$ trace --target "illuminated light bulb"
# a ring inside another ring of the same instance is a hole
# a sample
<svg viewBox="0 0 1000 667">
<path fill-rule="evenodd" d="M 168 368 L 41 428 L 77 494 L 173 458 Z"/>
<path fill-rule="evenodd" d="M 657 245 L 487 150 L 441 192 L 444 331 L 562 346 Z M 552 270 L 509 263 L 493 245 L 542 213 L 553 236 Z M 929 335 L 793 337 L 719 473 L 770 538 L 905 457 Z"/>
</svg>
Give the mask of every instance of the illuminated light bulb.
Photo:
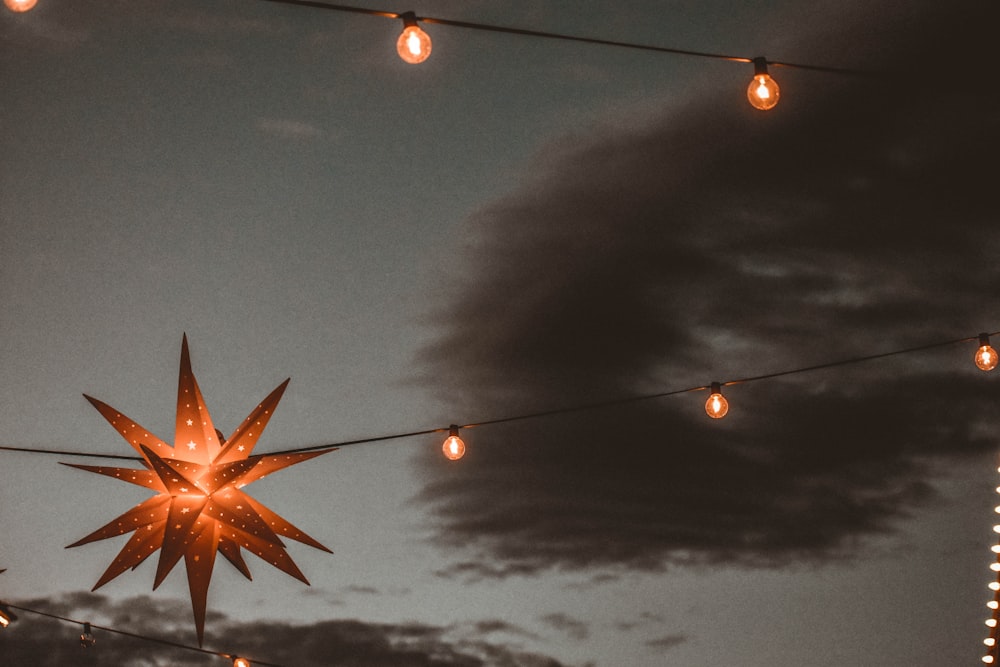
<svg viewBox="0 0 1000 667">
<path fill-rule="evenodd" d="M 985 621 L 985 625 L 992 628 L 997 626 L 997 619 L 990 618 Z"/>
<path fill-rule="evenodd" d="M 457 425 L 451 425 L 449 428 L 449 437 L 443 442 L 442 450 L 446 458 L 453 461 L 460 459 L 464 456 L 466 449 L 464 442 L 459 436 L 459 429 Z"/>
<path fill-rule="evenodd" d="M 994 545 L 991 547 L 991 551 L 992 551 L 995 553 L 1000 553 L 1000 545 Z"/>
<path fill-rule="evenodd" d="M 0 608 L 0 628 L 7 628 L 14 619 L 13 615 L 8 610 L 4 608 Z"/>
<path fill-rule="evenodd" d="M 982 657 L 982 661 L 987 664 L 991 664 L 994 662 L 994 658 L 990 655 L 987 655 Z"/>
<path fill-rule="evenodd" d="M 80 637 L 80 643 L 83 648 L 93 647 L 96 643 L 96 640 L 91 631 L 91 625 L 89 622 L 83 624 L 83 631 Z"/>
<path fill-rule="evenodd" d="M 993 531 L 997 533 L 1000 533 L 1000 525 L 994 525 L 993 527 Z"/>
<path fill-rule="evenodd" d="M 1000 608 L 1000 603 L 994 600 L 995 601 L 989 601 L 986 606 L 991 609 L 996 609 Z"/>
<path fill-rule="evenodd" d="M 36 4 L 38 0 L 4 0 L 6 7 L 13 12 L 25 12 L 33 8 Z"/>
<path fill-rule="evenodd" d="M 771 109 L 778 103 L 780 96 L 780 90 L 778 84 L 768 75 L 766 58 L 758 57 L 753 59 L 755 74 L 747 89 L 747 96 L 750 103 L 754 108 L 765 111 Z"/>
<path fill-rule="evenodd" d="M 993 563 L 990 565 L 990 569 L 994 571 L 1000 571 L 1000 563 Z"/>
<path fill-rule="evenodd" d="M 251 667 L 251 663 L 248 659 L 241 657 L 235 657 L 233 661 L 233 667 Z"/>
<path fill-rule="evenodd" d="M 719 419 L 723 417 L 727 414 L 729 407 L 728 402 L 721 392 L 721 384 L 714 381 L 711 385 L 711 393 L 706 402 L 705 407 L 706 412 L 712 419 Z"/>
<path fill-rule="evenodd" d="M 984 639 L 983 643 L 987 646 L 991 647 L 995 645 L 995 639 L 991 637 L 987 637 L 989 638 Z"/>
<path fill-rule="evenodd" d="M 431 53 L 432 45 L 429 35 L 418 26 L 416 16 L 412 11 L 400 15 L 404 22 L 404 28 L 397 41 L 397 51 L 401 59 L 410 64 L 419 64 L 426 60 Z"/>
<path fill-rule="evenodd" d="M 994 348 L 990 345 L 989 336 L 984 332 L 979 335 L 979 342 L 980 346 L 977 351 L 974 358 L 976 366 L 983 371 L 990 371 L 996 368 L 1000 357 Z"/>
<path fill-rule="evenodd" d="M 1000 590 L 1000 583 L 996 582 L 991 582 L 988 586 L 991 590 L 996 591 Z"/>
</svg>

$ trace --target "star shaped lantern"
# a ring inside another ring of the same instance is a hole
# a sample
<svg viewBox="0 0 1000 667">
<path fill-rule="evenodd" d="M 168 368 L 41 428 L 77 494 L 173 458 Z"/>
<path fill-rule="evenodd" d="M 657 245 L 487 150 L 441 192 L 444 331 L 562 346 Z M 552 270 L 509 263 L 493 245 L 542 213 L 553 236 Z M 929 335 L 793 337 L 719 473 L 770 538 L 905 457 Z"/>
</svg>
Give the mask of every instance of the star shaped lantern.
<svg viewBox="0 0 1000 667">
<path fill-rule="evenodd" d="M 155 590 L 183 556 L 185 562 L 199 646 L 203 641 L 208 589 L 217 551 L 249 579 L 253 579 L 241 552 L 246 550 L 308 585 L 308 581 L 286 552 L 282 537 L 295 540 L 326 552 L 332 552 L 244 492 L 243 487 L 271 473 L 328 452 L 333 448 L 313 452 L 250 456 L 288 383 L 287 379 L 266 397 L 228 438 L 215 429 L 192 370 L 186 336 L 182 344 L 174 446 L 168 444 L 102 401 L 84 395 L 143 458 L 144 469 L 65 464 L 152 489 L 156 494 L 69 547 L 74 547 L 132 532 L 131 537 L 93 588 L 97 589 L 161 549 L 153 586 Z"/>
</svg>

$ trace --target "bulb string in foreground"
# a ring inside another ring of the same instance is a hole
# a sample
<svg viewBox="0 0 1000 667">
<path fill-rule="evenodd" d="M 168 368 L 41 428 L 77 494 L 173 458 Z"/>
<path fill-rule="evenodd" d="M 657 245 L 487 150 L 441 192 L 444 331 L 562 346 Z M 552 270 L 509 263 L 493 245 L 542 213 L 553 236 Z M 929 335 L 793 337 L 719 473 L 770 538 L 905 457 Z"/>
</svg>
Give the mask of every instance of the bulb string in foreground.
<svg viewBox="0 0 1000 667">
<path fill-rule="evenodd" d="M 452 429 L 466 429 L 609 408 L 634 403 L 712 389 L 713 383 L 679 389 L 542 410 L 504 417 L 461 424 L 452 424 L 447 427 L 432 428 L 347 440 L 331 443 L 286 449 L 268 453 L 269 456 L 301 453 L 364 444 L 370 444 L 443 433 L 450 433 Z M 717 383 L 720 388 L 755 382 L 842 366 L 868 362 L 889 357 L 916 353 L 940 347 L 983 340 L 1000 334 L 1000 332 L 992 332 L 867 355 L 747 377 Z M 141 461 L 139 457 L 76 451 L 0 445 L 0 451 Z"/>
<path fill-rule="evenodd" d="M 241 667 L 257 666 L 266 667 L 282 667 L 282 665 L 250 659 L 231 654 L 180 643 L 160 638 L 149 636 L 78 620 L 6 602 L 2 602 L 0 607 L 16 610 L 48 618 L 75 625 L 82 626 L 83 632 L 80 638 L 81 645 L 92 646 L 97 642 L 92 633 L 95 629 L 100 631 L 167 646 L 216 656 L 228 660 L 232 660 L 234 665 Z"/>
</svg>

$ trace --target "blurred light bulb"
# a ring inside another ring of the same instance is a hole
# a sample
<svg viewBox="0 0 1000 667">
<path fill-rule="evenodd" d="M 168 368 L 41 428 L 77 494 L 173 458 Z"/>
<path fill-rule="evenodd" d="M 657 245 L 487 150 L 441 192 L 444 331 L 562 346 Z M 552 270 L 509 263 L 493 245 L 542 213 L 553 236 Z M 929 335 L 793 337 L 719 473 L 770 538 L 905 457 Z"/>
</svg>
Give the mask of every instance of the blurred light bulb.
<svg viewBox="0 0 1000 667">
<path fill-rule="evenodd" d="M 984 639 L 983 643 L 987 646 L 991 647 L 995 645 L 995 639 L 991 637 L 987 637 L 989 638 Z"/>
<path fill-rule="evenodd" d="M 987 664 L 991 664 L 994 662 L 994 658 L 990 655 L 987 655 L 982 657 L 982 661 Z"/>
<path fill-rule="evenodd" d="M 747 96 L 750 103 L 754 108 L 761 110 L 768 110 L 772 108 L 778 103 L 780 95 L 779 85 L 768 75 L 766 58 L 758 57 L 753 59 L 755 74 L 747 89 Z"/>
<path fill-rule="evenodd" d="M 452 461 L 460 459 L 464 456 L 466 449 L 464 442 L 458 435 L 459 429 L 457 425 L 451 425 L 449 428 L 449 436 L 444 442 L 442 448 L 445 457 Z"/>
<path fill-rule="evenodd" d="M 235 657 L 233 661 L 233 667 L 251 667 L 251 663 L 248 659 L 241 657 Z"/>
<path fill-rule="evenodd" d="M 987 607 L 991 609 L 996 609 L 1000 608 L 1000 603 L 998 603 L 998 602 L 994 600 L 987 603 Z"/>
<path fill-rule="evenodd" d="M 83 624 L 83 631 L 80 637 L 80 643 L 82 647 L 86 648 L 94 646 L 96 644 L 96 640 L 91 631 L 91 625 L 89 622 Z"/>
<path fill-rule="evenodd" d="M 711 393 L 706 402 L 705 407 L 706 412 L 712 419 L 719 419 L 723 417 L 727 414 L 729 407 L 728 402 L 721 392 L 721 384 L 714 381 L 711 385 Z"/>
<path fill-rule="evenodd" d="M 979 338 L 980 346 L 977 351 L 974 358 L 976 366 L 983 371 L 989 371 L 995 369 L 1000 358 L 994 348 L 990 345 L 989 336 L 985 333 L 980 333 Z"/>
<path fill-rule="evenodd" d="M 411 64 L 419 64 L 428 58 L 432 49 L 432 44 L 429 35 L 418 26 L 415 14 L 411 12 L 407 12 L 399 16 L 404 20 L 404 28 L 397 41 L 397 51 L 402 60 Z"/>
<path fill-rule="evenodd" d="M 0 627 L 5 628 L 9 626 L 13 619 L 8 615 L 6 609 L 0 609 Z"/>
<path fill-rule="evenodd" d="M 997 619 L 993 618 L 986 618 L 986 623 L 989 627 L 993 628 L 997 627 Z"/>
<path fill-rule="evenodd" d="M 991 551 L 993 551 L 995 553 L 1000 553 L 1000 544 L 996 545 L 994 545 L 991 547 Z"/>
<path fill-rule="evenodd" d="M 38 0 L 3 0 L 7 8 L 14 12 L 25 12 L 33 8 L 36 4 Z"/>
<path fill-rule="evenodd" d="M 989 584 L 988 583 L 988 588 L 994 591 L 996 591 L 1000 590 L 1000 583 L 994 581 Z"/>
<path fill-rule="evenodd" d="M 990 569 L 994 571 L 1000 571 L 1000 563 L 993 563 L 990 565 Z"/>
</svg>

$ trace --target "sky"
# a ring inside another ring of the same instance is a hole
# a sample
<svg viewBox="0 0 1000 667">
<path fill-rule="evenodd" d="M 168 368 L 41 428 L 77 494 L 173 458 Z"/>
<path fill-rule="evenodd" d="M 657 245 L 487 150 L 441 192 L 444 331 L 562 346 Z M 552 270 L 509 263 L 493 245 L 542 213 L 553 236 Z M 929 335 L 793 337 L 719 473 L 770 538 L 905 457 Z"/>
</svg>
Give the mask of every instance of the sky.
<svg viewBox="0 0 1000 667">
<path fill-rule="evenodd" d="M 561 410 L 803 368 L 1000 330 L 994 157 L 1000 148 L 993 50 L 999 8 L 992 2 L 789 1 L 563 2 L 440 0 L 401 6 L 358 0 L 352 6 L 690 50 L 868 71 L 864 77 L 773 66 L 782 100 L 766 114 L 746 104 L 751 64 L 428 25 L 434 52 L 422 65 L 404 64 L 394 52 L 399 20 L 253 0 L 41 0 L 30 13 L 0 12 L 0 341 L 0 445 L 126 455 L 133 453 L 82 395 L 108 402 L 169 442 L 173 435 L 182 336 L 215 424 L 227 434 L 281 381 L 292 379 L 257 448 L 262 453 L 557 411 L 552 415 L 465 428 L 466 457 L 446 462 L 439 433 L 348 446 L 256 482 L 246 491 L 334 552 L 288 545 L 309 586 L 251 557 L 252 583 L 220 560 L 211 579 L 204 647 L 291 667 L 653 667 L 946 666 L 981 664 L 997 476 L 998 376 L 972 366 L 973 342 L 725 387 L 731 410 L 722 421 L 706 417 L 702 391 L 585 410 Z M 90 592 L 127 538 L 65 548 L 148 497 L 149 491 L 58 464 L 119 462 L 3 451 L 0 465 L 0 601 L 191 645 L 197 641 L 182 567 L 154 591 L 151 561 Z M 75 640 L 80 628 L 23 612 L 0 636 L 2 664 L 218 665 L 220 658 L 102 633 L 85 653 Z"/>
</svg>

